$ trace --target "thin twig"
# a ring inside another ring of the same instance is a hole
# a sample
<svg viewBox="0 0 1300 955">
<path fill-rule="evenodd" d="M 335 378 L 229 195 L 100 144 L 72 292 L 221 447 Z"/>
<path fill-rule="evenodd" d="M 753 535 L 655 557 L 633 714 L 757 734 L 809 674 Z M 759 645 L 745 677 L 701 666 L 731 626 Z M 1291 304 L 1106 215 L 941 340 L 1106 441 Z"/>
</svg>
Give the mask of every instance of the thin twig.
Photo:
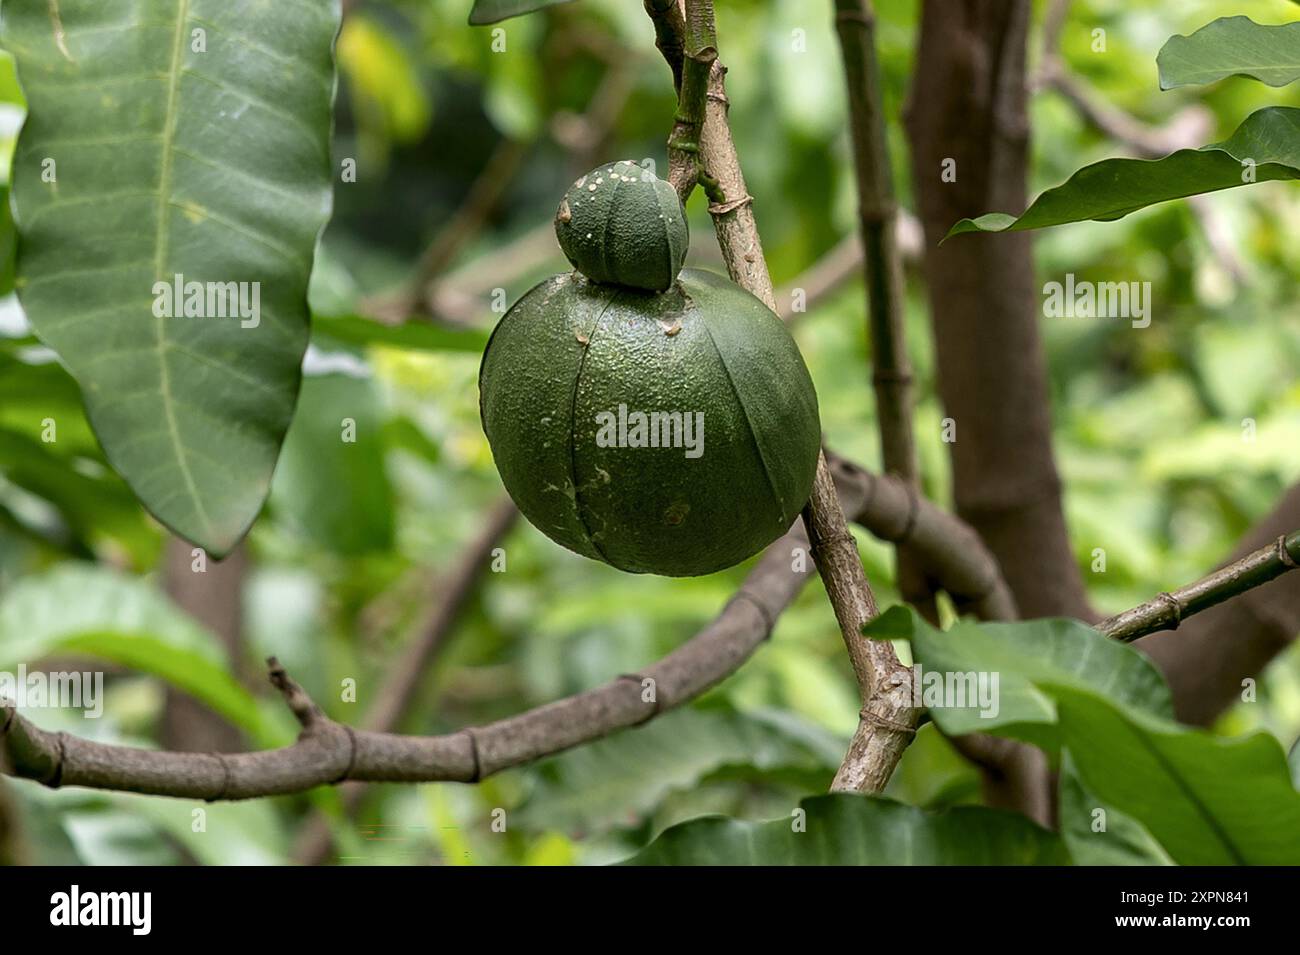
<svg viewBox="0 0 1300 955">
<path fill-rule="evenodd" d="M 1295 531 L 1191 584 L 1172 592 L 1162 593 L 1152 600 L 1097 623 L 1095 629 L 1125 643 L 1157 631 L 1175 629 L 1183 619 L 1268 582 L 1300 566 L 1300 531 Z"/>
<path fill-rule="evenodd" d="M 914 487 L 920 488 L 912 415 L 913 378 L 906 343 L 902 257 L 897 240 L 897 208 L 888 150 L 880 70 L 876 51 L 875 17 L 870 0 L 835 0 L 835 24 L 843 58 L 860 210 L 860 227 L 865 251 L 863 269 L 877 417 L 884 470 L 897 474 Z M 896 550 L 897 579 L 902 596 L 934 624 L 939 621 L 933 586 L 921 571 L 917 561 L 904 549 Z"/>
</svg>

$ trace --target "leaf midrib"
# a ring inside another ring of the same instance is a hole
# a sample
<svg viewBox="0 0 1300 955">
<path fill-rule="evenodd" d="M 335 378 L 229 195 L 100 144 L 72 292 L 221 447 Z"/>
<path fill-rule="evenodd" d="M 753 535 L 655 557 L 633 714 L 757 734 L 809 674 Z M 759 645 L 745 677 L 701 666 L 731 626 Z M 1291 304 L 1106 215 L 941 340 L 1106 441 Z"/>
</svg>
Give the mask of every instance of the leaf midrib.
<svg viewBox="0 0 1300 955">
<path fill-rule="evenodd" d="M 179 0 L 171 53 L 167 100 L 164 117 L 164 130 L 161 139 L 162 150 L 158 194 L 158 224 L 156 230 L 154 264 L 155 282 L 165 281 L 164 266 L 170 247 L 170 221 L 171 211 L 169 202 L 173 165 L 178 96 L 181 74 L 181 59 L 191 0 Z M 214 528 L 200 495 L 180 436 L 175 414 L 167 358 L 166 318 L 159 316 L 156 320 L 156 352 L 160 373 L 160 386 L 164 416 L 178 466 L 196 513 L 210 533 Z"/>
</svg>

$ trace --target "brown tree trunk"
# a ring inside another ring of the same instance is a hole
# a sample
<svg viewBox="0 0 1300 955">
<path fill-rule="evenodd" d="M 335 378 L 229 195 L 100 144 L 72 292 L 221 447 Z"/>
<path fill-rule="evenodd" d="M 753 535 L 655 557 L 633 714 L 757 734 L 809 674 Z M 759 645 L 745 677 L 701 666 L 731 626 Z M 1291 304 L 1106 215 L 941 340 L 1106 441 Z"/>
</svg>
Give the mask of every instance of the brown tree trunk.
<svg viewBox="0 0 1300 955">
<path fill-rule="evenodd" d="M 238 675 L 244 672 L 242 642 L 242 590 L 248 565 L 247 551 L 242 544 L 220 563 L 206 558 L 206 570 L 201 573 L 193 570 L 192 544 L 170 536 L 166 545 L 163 563 L 163 587 L 178 606 L 219 638 L 231 660 L 233 672 Z M 236 752 L 245 748 L 240 732 L 205 706 L 183 692 L 168 688 L 161 730 L 161 744 L 168 749 L 199 752 Z"/>
<path fill-rule="evenodd" d="M 924 268 L 930 300 L 940 395 L 947 419 L 956 511 L 979 533 L 999 563 L 1021 613 L 1027 617 L 1063 615 L 1092 619 L 1081 575 L 1069 543 L 1051 441 L 1050 399 L 1038 322 L 1040 313 L 1029 235 L 963 236 L 938 245 L 957 220 L 995 210 L 1019 211 L 1025 209 L 1028 144 L 1026 50 L 1030 0 L 924 0 L 911 98 L 906 115 L 914 189 L 925 236 Z M 1023 744 L 977 736 L 958 741 L 961 749 L 984 769 L 984 796 L 991 805 L 1017 809 L 1047 825 L 1054 816 L 1049 776 L 1041 753 Z"/>
<path fill-rule="evenodd" d="M 914 185 L 926 240 L 924 267 L 929 291 L 942 404 L 956 427 L 950 449 L 956 510 L 984 538 L 1000 564 L 1023 616 L 1065 615 L 1092 619 L 1081 576 L 1068 541 L 1051 441 L 1050 401 L 1038 324 L 1040 313 L 1029 235 L 961 236 L 939 247 L 939 242 L 958 219 L 994 210 L 1018 212 L 1025 208 L 1028 153 L 1025 57 L 1030 0 L 925 0 L 907 122 Z M 956 181 L 944 181 L 945 160 L 948 165 Z"/>
</svg>

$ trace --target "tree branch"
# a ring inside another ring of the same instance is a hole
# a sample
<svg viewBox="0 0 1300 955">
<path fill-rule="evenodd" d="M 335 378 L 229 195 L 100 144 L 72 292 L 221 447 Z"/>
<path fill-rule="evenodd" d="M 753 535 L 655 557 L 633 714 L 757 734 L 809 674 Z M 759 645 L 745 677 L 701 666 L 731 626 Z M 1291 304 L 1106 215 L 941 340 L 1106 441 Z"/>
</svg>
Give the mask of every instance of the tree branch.
<svg viewBox="0 0 1300 955">
<path fill-rule="evenodd" d="M 494 723 L 435 737 L 404 736 L 342 726 L 326 717 L 278 665 L 272 665 L 272 677 L 305 729 L 293 746 L 255 753 L 223 754 L 160 752 L 98 743 L 36 728 L 7 701 L 0 702 L 0 768 L 5 774 L 56 787 L 67 785 L 216 801 L 292 793 L 345 780 L 404 782 L 473 781 L 632 726 L 688 701 L 733 673 L 763 642 L 781 613 L 794 600 L 811 572 L 796 569 L 795 550 L 810 547 L 806 533 L 799 523 L 769 548 L 715 620 L 671 654 L 637 674 L 624 675 L 597 688 Z M 895 476 L 877 477 L 837 458 L 834 467 L 844 508 L 882 538 L 907 541 L 926 561 L 927 570 L 952 594 L 964 594 L 972 601 L 996 601 L 1005 589 L 987 552 L 968 528 L 927 501 L 914 498 Z M 653 680 L 654 700 L 643 699 L 646 679 Z"/>
<path fill-rule="evenodd" d="M 1177 628 L 1181 620 L 1270 581 L 1300 566 L 1300 530 L 1279 537 L 1276 541 L 1176 591 L 1163 593 L 1143 604 L 1106 619 L 1095 625 L 1096 629 L 1118 640 L 1130 642 L 1150 633 Z"/>
<path fill-rule="evenodd" d="M 674 88 L 680 90 L 683 80 L 683 63 L 685 52 L 685 24 L 679 0 L 644 0 L 644 7 L 655 28 L 656 38 L 656 46 L 668 64 L 673 75 Z"/>
</svg>

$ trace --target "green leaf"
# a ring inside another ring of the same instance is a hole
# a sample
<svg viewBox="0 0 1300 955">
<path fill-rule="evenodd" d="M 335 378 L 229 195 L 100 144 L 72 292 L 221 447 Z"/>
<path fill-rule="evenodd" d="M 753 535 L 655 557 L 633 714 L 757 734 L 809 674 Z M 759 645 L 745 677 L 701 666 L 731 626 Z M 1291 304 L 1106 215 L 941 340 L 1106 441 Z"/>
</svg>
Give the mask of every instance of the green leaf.
<svg viewBox="0 0 1300 955">
<path fill-rule="evenodd" d="M 1196 149 L 1184 149 L 1157 160 L 1108 159 L 1082 168 L 1061 185 L 1042 193 L 1019 218 L 998 212 L 956 222 L 944 240 L 963 233 L 1017 231 L 1035 229 L 1088 220 L 1112 221 L 1156 203 L 1247 185 L 1245 160 L 1253 160 L 1253 182 L 1300 179 L 1300 108 L 1268 107 L 1251 114 L 1226 141 Z"/>
<path fill-rule="evenodd" d="M 373 384 L 369 380 L 340 375 L 305 377 L 295 420 L 286 439 L 273 486 L 272 501 L 277 513 L 285 515 L 305 536 L 341 555 L 353 556 L 390 548 L 394 534 L 392 489 L 386 473 L 381 415 Z"/>
<path fill-rule="evenodd" d="M 1300 22 L 1274 26 L 1257 24 L 1244 15 L 1217 19 L 1188 36 L 1176 35 L 1167 40 L 1157 56 L 1161 89 L 1166 90 L 1184 86 L 1212 83 L 1231 76 L 1247 76 L 1273 87 L 1285 86 L 1300 77 Z"/>
<path fill-rule="evenodd" d="M 1068 747 L 1082 781 L 1095 796 L 1142 824 L 1179 865 L 1300 865 L 1300 795 L 1292 785 L 1284 753 L 1276 739 L 1263 733 L 1239 739 L 1224 739 L 1137 712 L 1123 710 L 1094 693 L 1058 685 L 1048 688 L 1056 701 L 1064 745 Z"/>
<path fill-rule="evenodd" d="M 16 287 L 32 328 L 60 357 L 82 388 L 90 419 L 110 461 L 149 510 L 169 527 L 219 557 L 230 550 L 250 526 L 265 500 L 277 455 L 294 407 L 308 334 L 307 286 L 317 238 L 328 216 L 332 197 L 329 140 L 334 79 L 331 48 L 339 20 L 339 2 L 223 0 L 61 0 L 61 4 L 10 3 L 3 10 L 3 44 L 15 57 L 30 110 L 13 163 L 13 209 L 19 235 Z M 249 312 L 258 291 L 258 318 L 164 317 L 163 291 L 177 274 L 194 283 L 242 283 Z"/>
<path fill-rule="evenodd" d="M 98 566 L 66 563 L 46 574 L 26 577 L 11 587 L 0 602 L 0 670 L 13 672 L 20 663 L 30 666 L 53 654 L 86 654 L 160 677 L 204 703 L 235 724 L 257 735 L 262 725 L 255 699 L 232 677 L 229 659 L 211 634 L 144 582 Z"/>
<path fill-rule="evenodd" d="M 531 13 L 544 8 L 561 4 L 571 0 L 475 0 L 468 19 L 470 25 L 484 25 Z"/>
<path fill-rule="evenodd" d="M 1050 696 L 1037 685 L 1046 682 L 1082 687 L 1103 693 L 1133 707 L 1172 719 L 1173 709 L 1170 693 L 1157 669 L 1133 647 L 1108 639 L 1081 622 L 1064 619 L 1045 619 L 1013 623 L 977 623 L 960 620 L 947 631 L 937 631 L 908 607 L 891 608 L 863 629 L 869 637 L 910 640 L 914 660 L 920 667 L 922 698 L 936 724 L 949 736 L 988 731 L 1024 740 L 1051 751 L 1058 745 L 1055 710 Z M 969 692 L 964 700 L 931 696 L 932 688 L 957 682 L 958 675 L 974 675 L 964 686 L 978 687 L 982 675 L 985 682 L 985 699 Z"/>
<path fill-rule="evenodd" d="M 1104 804 L 1088 790 L 1078 775 L 1074 762 L 1067 751 L 1063 756 L 1059 780 L 1059 812 L 1058 827 L 1074 862 L 1078 865 L 1169 865 L 1173 862 L 1152 836 L 1139 822 L 1109 805 Z"/>
<path fill-rule="evenodd" d="M 102 468 L 96 473 L 54 453 L 51 446 L 0 426 L 0 473 L 7 480 L 55 506 L 71 530 L 84 540 L 93 541 L 101 532 L 126 543 L 134 557 L 155 551 L 149 542 L 156 537 L 156 524 L 152 529 L 144 524 L 146 519 L 127 489 L 114 474 Z"/>
<path fill-rule="evenodd" d="M 625 864 L 642 865 L 1018 865 L 1067 864 L 1069 860 L 1059 837 L 1040 828 L 1021 815 L 978 807 L 958 807 L 935 814 L 883 798 L 851 794 L 831 794 L 804 799 L 800 805 L 806 816 L 799 832 L 797 815 L 765 822 L 746 822 L 718 817 L 703 817 L 670 828 Z"/>
<path fill-rule="evenodd" d="M 670 792 L 696 787 L 704 778 L 730 769 L 743 773 L 746 779 L 786 775 L 827 787 L 843 754 L 845 742 L 797 717 L 774 711 L 743 713 L 721 708 L 690 708 L 669 712 L 639 728 L 632 729 L 544 761 L 536 768 L 540 783 L 514 818 L 523 827 L 572 831 L 608 828 L 652 811 Z"/>
</svg>

